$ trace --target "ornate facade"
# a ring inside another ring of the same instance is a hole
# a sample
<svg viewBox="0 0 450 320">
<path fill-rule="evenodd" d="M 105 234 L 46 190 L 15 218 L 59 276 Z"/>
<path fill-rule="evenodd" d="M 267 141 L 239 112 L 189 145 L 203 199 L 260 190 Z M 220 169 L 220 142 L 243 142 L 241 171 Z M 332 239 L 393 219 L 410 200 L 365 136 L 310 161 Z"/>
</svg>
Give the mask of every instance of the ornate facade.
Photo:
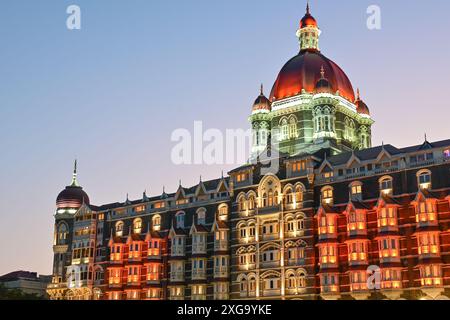
<svg viewBox="0 0 450 320">
<path fill-rule="evenodd" d="M 215 180 L 203 181 L 188 189 L 180 185 L 177 192 L 150 197 L 144 192 L 142 199 L 98 206 L 92 205 L 88 196 L 78 184 L 76 165 L 71 184 L 58 195 L 55 224 L 53 280 L 47 291 L 52 299 L 158 300 L 251 299 L 446 299 L 450 296 L 450 140 L 431 143 L 426 141 L 416 146 L 397 148 L 391 145 L 372 147 L 371 141 L 373 121 L 368 108 L 341 68 L 322 54 L 319 49 L 320 30 L 308 7 L 297 32 L 301 51 L 281 69 L 268 99 L 262 89 L 253 106 L 250 122 L 253 130 L 252 156 L 248 163 Z M 261 158 L 267 152 L 278 169 L 270 173 Z"/>
</svg>

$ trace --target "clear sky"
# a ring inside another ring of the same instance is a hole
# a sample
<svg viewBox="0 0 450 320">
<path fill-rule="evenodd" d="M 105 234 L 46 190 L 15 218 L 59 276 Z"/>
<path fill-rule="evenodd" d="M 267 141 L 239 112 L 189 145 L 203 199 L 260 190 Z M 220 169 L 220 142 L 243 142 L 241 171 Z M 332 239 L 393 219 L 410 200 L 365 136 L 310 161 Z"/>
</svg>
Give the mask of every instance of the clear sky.
<svg viewBox="0 0 450 320">
<path fill-rule="evenodd" d="M 185 186 L 196 184 L 201 174 L 206 179 L 219 177 L 222 169 L 227 170 L 232 166 L 175 166 L 170 159 L 172 131 L 178 128 L 192 129 L 194 120 L 202 120 L 206 128 L 248 128 L 247 120 L 261 81 L 270 89 L 282 65 L 299 51 L 295 32 L 306 8 L 304 0 L 229 0 L 225 1 L 211 0 L 172 1 L 160 0 L 40 0 L 3 0 L 0 12 L 0 245 L 1 251 L 0 274 L 19 269 L 51 274 L 53 221 L 56 195 L 70 182 L 73 159 L 77 156 L 79 163 L 79 180 L 95 205 L 125 200 L 127 192 L 132 199 L 140 198 L 144 189 L 150 194 L 160 194 L 164 184 L 167 191 L 174 192 L 180 178 Z M 448 89 L 450 69 L 449 13 L 450 2 L 445 0 L 424 1 L 390 0 L 311 0 L 311 9 L 323 32 L 320 41 L 322 52 L 343 68 L 370 108 L 373 117 L 377 122 L 373 129 L 374 144 L 389 143 L 400 147 L 422 143 L 425 131 L 433 141 L 450 138 Z M 82 12 L 82 30 L 70 32 L 66 27 L 66 7 L 71 4 L 80 5 Z M 366 26 L 366 8 L 372 4 L 380 5 L 382 15 L 382 30 L 370 31 Z"/>
</svg>

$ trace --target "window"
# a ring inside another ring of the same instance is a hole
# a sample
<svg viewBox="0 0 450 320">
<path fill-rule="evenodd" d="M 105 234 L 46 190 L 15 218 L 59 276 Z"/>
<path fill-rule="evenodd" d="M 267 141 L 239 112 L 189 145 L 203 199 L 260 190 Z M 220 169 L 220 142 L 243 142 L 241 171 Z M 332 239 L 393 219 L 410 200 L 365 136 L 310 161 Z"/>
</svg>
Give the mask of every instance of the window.
<svg viewBox="0 0 450 320">
<path fill-rule="evenodd" d="M 397 227 L 397 217 L 396 208 L 392 207 L 384 207 L 379 210 L 378 215 L 378 219 L 377 224 L 378 222 L 378 228 L 393 227 Z"/>
<path fill-rule="evenodd" d="M 393 181 L 391 177 L 385 177 L 387 178 L 382 178 L 380 181 L 380 191 L 385 195 L 392 195 L 393 189 Z"/>
<path fill-rule="evenodd" d="M 402 287 L 402 281 L 401 270 L 399 269 L 382 269 L 381 274 L 381 281 L 382 279 L 381 285 L 382 289 L 397 289 Z"/>
<path fill-rule="evenodd" d="M 322 201 L 326 204 L 332 204 L 333 202 L 333 188 L 331 187 L 324 187 L 326 188 L 322 189 Z"/>
<path fill-rule="evenodd" d="M 289 137 L 292 138 L 297 138 L 297 122 L 295 118 L 293 117 L 291 117 L 289 121 Z"/>
<path fill-rule="evenodd" d="M 297 172 L 306 171 L 306 161 L 304 160 L 300 161 L 298 161 L 293 163 L 292 166 L 292 170 L 293 172 Z"/>
<path fill-rule="evenodd" d="M 441 266 L 439 265 L 428 265 L 420 267 L 421 285 L 424 286 L 438 286 L 442 285 L 442 273 Z"/>
<path fill-rule="evenodd" d="M 248 174 L 246 173 L 241 173 L 236 175 L 236 180 L 238 183 L 246 181 L 248 178 Z"/>
<path fill-rule="evenodd" d="M 350 186 L 351 196 L 352 194 L 352 199 L 361 201 L 362 199 L 362 184 L 360 183 L 355 183 Z"/>
<path fill-rule="evenodd" d="M 450 159 L 450 149 L 446 149 L 448 150 L 444 150 L 443 155 L 444 155 L 444 159 Z"/>
<path fill-rule="evenodd" d="M 366 229 L 366 216 L 364 212 L 357 211 L 351 211 L 349 215 L 348 216 L 348 223 L 347 228 L 350 233 L 353 231 L 365 231 Z"/>
<path fill-rule="evenodd" d="M 245 210 L 245 200 L 244 196 L 240 196 L 242 197 L 239 197 L 238 204 L 238 211 L 242 212 L 243 211 Z"/>
<path fill-rule="evenodd" d="M 319 230 L 319 236 L 322 235 L 334 235 L 336 232 L 336 216 L 334 215 L 323 215 L 318 218 Z"/>
<path fill-rule="evenodd" d="M 281 122 L 281 140 L 287 140 L 289 137 L 289 132 L 288 123 L 286 119 L 283 119 Z"/>
<path fill-rule="evenodd" d="M 425 171 L 419 171 L 417 175 L 419 189 L 430 189 L 431 187 L 431 172 L 427 170 Z"/>
<path fill-rule="evenodd" d="M 138 218 L 133 221 L 133 232 L 136 234 L 140 234 L 142 230 L 142 219 Z"/>
<path fill-rule="evenodd" d="M 366 262 L 367 258 L 367 249 L 366 242 L 360 241 L 356 241 L 354 242 L 348 243 L 348 258 L 349 262 Z"/>
<path fill-rule="evenodd" d="M 121 221 L 120 221 L 116 223 L 115 230 L 116 232 L 116 236 L 120 237 L 123 236 L 124 223 Z"/>
<path fill-rule="evenodd" d="M 62 223 L 58 225 L 56 244 L 59 245 L 63 245 L 67 243 L 68 229 L 66 224 L 64 223 Z"/>
<path fill-rule="evenodd" d="M 161 227 L 161 216 L 159 215 L 154 215 L 152 218 L 152 227 L 154 231 L 160 231 Z"/>
<path fill-rule="evenodd" d="M 321 246 L 319 251 L 320 255 L 320 263 L 323 264 L 335 264 L 337 261 L 337 245 L 331 244 L 329 245 L 325 245 Z"/>
<path fill-rule="evenodd" d="M 256 206 L 256 204 L 255 197 L 252 195 L 250 195 L 248 199 L 248 209 L 250 210 L 254 210 Z"/>
<path fill-rule="evenodd" d="M 422 233 L 417 236 L 418 246 L 418 254 L 421 255 L 439 254 L 440 241 L 439 240 L 439 233 Z"/>
<path fill-rule="evenodd" d="M 365 271 L 352 271 L 349 276 L 350 278 L 350 287 L 352 292 L 362 291 L 363 290 L 367 290 L 367 272 Z"/>
<path fill-rule="evenodd" d="M 399 256 L 400 247 L 399 246 L 399 242 L 398 238 L 384 238 L 378 240 L 379 254 L 380 259 L 387 259 L 398 258 Z"/>
<path fill-rule="evenodd" d="M 177 228 L 184 228 L 185 216 L 184 212 L 180 212 L 176 214 L 176 224 Z"/>
<path fill-rule="evenodd" d="M 339 290 L 339 276 L 336 274 L 324 274 L 320 276 L 321 282 L 321 291 L 325 293 L 330 292 L 338 292 Z"/>
<path fill-rule="evenodd" d="M 303 190 L 301 186 L 296 186 L 295 191 L 295 203 L 298 204 L 302 203 L 303 201 Z"/>
<path fill-rule="evenodd" d="M 219 220 L 224 221 L 228 220 L 228 206 L 225 204 L 221 204 L 218 209 Z"/>
<path fill-rule="evenodd" d="M 206 213 L 205 209 L 199 209 L 197 212 L 197 224 L 201 225 L 205 225 L 206 221 Z"/>
<path fill-rule="evenodd" d="M 437 222 L 437 215 L 435 211 L 433 203 L 430 201 L 422 201 L 417 204 L 416 209 L 416 222 L 419 223 L 433 223 Z"/>
</svg>

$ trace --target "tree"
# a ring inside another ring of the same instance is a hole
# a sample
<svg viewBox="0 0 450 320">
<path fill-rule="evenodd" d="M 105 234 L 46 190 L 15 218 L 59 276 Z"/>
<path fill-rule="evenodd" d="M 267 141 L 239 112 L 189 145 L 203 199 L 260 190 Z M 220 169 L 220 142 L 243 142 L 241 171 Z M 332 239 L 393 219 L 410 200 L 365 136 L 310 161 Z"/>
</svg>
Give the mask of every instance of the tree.
<svg viewBox="0 0 450 320">
<path fill-rule="evenodd" d="M 8 288 L 2 283 L 0 283 L 0 300 L 43 300 L 44 298 L 39 296 L 36 294 L 32 294 L 26 293 L 19 289 L 16 289 Z"/>
</svg>

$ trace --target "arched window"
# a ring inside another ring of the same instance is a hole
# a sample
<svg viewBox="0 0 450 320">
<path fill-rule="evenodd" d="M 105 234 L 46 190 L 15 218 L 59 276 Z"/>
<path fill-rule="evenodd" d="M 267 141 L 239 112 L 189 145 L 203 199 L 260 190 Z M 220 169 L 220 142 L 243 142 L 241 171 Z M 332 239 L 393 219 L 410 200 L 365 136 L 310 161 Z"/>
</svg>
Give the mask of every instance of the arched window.
<svg viewBox="0 0 450 320">
<path fill-rule="evenodd" d="M 289 188 L 286 190 L 285 199 L 285 204 L 292 204 L 294 202 L 294 198 L 293 193 L 291 188 Z"/>
<path fill-rule="evenodd" d="M 183 212 L 178 212 L 176 215 L 176 224 L 177 228 L 184 228 L 185 226 L 185 213 Z"/>
<path fill-rule="evenodd" d="M 348 118 L 346 118 L 345 121 L 345 137 L 347 141 L 353 142 L 355 139 L 355 125 L 354 121 Z"/>
<path fill-rule="evenodd" d="M 197 224 L 201 225 L 205 225 L 206 223 L 206 212 L 204 208 L 201 208 L 197 210 Z"/>
<path fill-rule="evenodd" d="M 428 170 L 422 170 L 417 173 L 417 178 L 419 189 L 431 189 L 431 172 Z"/>
<path fill-rule="evenodd" d="M 122 221 L 118 221 L 120 222 L 117 222 L 115 226 L 115 230 L 116 236 L 123 236 L 124 223 Z"/>
<path fill-rule="evenodd" d="M 140 234 L 142 230 L 142 219 L 138 218 L 133 221 L 133 232 L 136 234 Z"/>
<path fill-rule="evenodd" d="M 238 200 L 238 211 L 242 212 L 243 211 L 245 210 L 245 198 L 244 196 L 240 196 Z"/>
<path fill-rule="evenodd" d="M 380 192 L 384 194 L 385 195 L 392 195 L 393 193 L 393 181 L 392 177 L 384 177 L 379 180 L 380 188 Z"/>
<path fill-rule="evenodd" d="M 289 137 L 292 138 L 297 138 L 297 122 L 296 118 L 292 116 L 289 121 Z"/>
<path fill-rule="evenodd" d="M 268 199 L 267 206 L 271 207 L 274 206 L 274 195 L 272 190 L 270 190 L 268 194 Z"/>
<path fill-rule="evenodd" d="M 300 272 L 298 276 L 298 288 L 305 288 L 306 286 L 306 274 L 304 272 Z"/>
<path fill-rule="evenodd" d="M 333 204 L 333 188 L 329 186 L 322 188 L 322 199 L 323 203 L 331 205 Z"/>
<path fill-rule="evenodd" d="M 254 210 L 256 206 L 256 204 L 255 197 L 252 195 L 251 194 L 248 198 L 248 209 L 250 210 Z"/>
<path fill-rule="evenodd" d="M 154 215 L 152 218 L 152 227 L 154 231 L 160 231 L 161 227 L 161 216 L 159 215 Z"/>
<path fill-rule="evenodd" d="M 362 201 L 362 183 L 360 182 L 352 182 L 354 183 L 350 184 L 350 192 L 352 199 L 353 200 Z"/>
<path fill-rule="evenodd" d="M 289 138 L 289 134 L 288 121 L 285 119 L 284 118 L 281 122 L 281 140 L 287 140 Z"/>
<path fill-rule="evenodd" d="M 228 219 L 228 205 L 224 204 L 220 204 L 218 210 L 219 220 L 223 221 L 227 221 Z"/>
<path fill-rule="evenodd" d="M 67 225 L 65 223 L 61 223 L 58 225 L 57 232 L 57 239 L 56 244 L 59 245 L 64 245 L 67 243 L 68 229 Z"/>
<path fill-rule="evenodd" d="M 297 187 L 296 185 L 295 192 L 295 201 L 298 205 L 299 204 L 303 202 L 303 191 L 302 187 L 298 185 Z"/>
</svg>

